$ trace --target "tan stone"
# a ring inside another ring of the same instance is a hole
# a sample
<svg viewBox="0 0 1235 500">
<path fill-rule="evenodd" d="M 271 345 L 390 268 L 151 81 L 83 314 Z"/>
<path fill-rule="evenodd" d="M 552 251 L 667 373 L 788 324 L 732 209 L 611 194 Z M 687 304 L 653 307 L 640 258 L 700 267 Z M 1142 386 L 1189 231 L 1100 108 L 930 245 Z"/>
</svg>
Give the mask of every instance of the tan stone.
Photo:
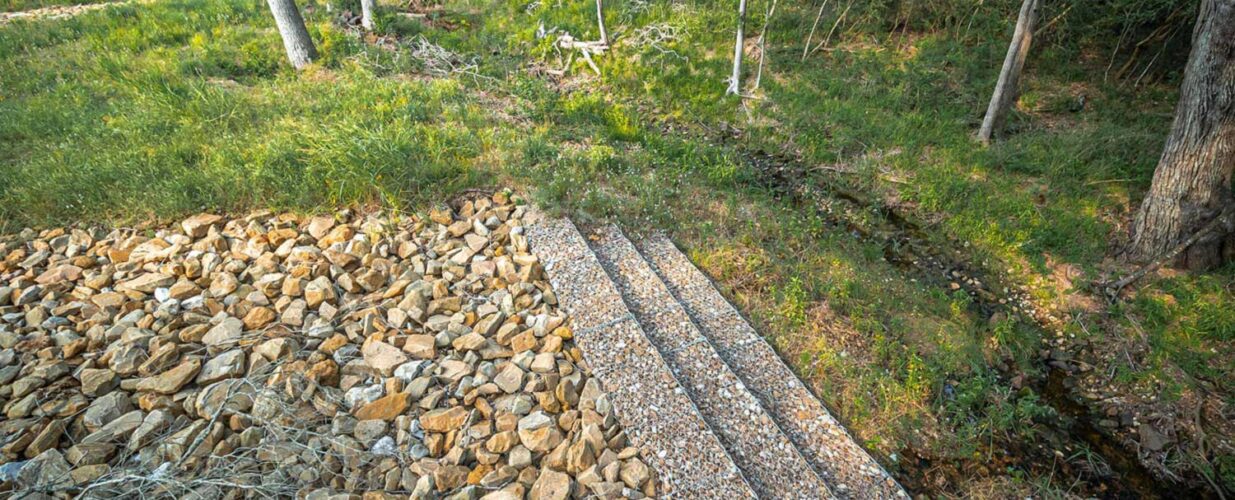
<svg viewBox="0 0 1235 500">
<path fill-rule="evenodd" d="M 260 306 L 250 309 L 243 319 L 243 323 L 246 330 L 255 330 L 263 327 L 274 321 L 276 317 L 275 312 L 269 308 Z"/>
<path fill-rule="evenodd" d="M 193 238 L 201 238 L 207 234 L 211 226 L 217 224 L 223 220 L 221 216 L 203 213 L 191 217 L 183 221 L 181 225 L 187 235 Z"/>
<path fill-rule="evenodd" d="M 153 392 L 161 394 L 172 394 L 178 391 L 198 374 L 202 363 L 196 359 L 189 359 L 172 369 L 155 376 L 146 378 L 139 381 L 136 387 L 136 391 Z"/>
<path fill-rule="evenodd" d="M 355 415 L 358 420 L 381 420 L 390 421 L 401 415 L 406 411 L 410 404 L 410 395 L 405 393 L 398 393 L 385 396 L 365 405 L 358 410 Z"/>
<path fill-rule="evenodd" d="M 362 352 L 365 363 L 378 372 L 387 377 L 391 376 L 397 367 L 408 361 L 408 357 L 401 351 L 397 348 L 384 342 L 375 340 L 370 340 L 363 345 Z"/>
<path fill-rule="evenodd" d="M 411 335 L 406 338 L 403 348 L 404 351 L 414 358 L 421 359 L 433 359 L 436 355 L 435 338 L 431 335 Z"/>
<path fill-rule="evenodd" d="M 421 425 L 424 430 L 434 432 L 448 432 L 458 429 L 464 425 L 469 413 L 467 409 L 457 406 L 447 409 L 437 409 L 426 413 L 420 416 L 419 420 Z"/>
<path fill-rule="evenodd" d="M 538 478 L 532 487 L 529 493 L 529 498 L 541 500 L 565 500 L 570 497 L 572 491 L 573 481 L 567 474 L 548 469 L 542 469 Z"/>
</svg>

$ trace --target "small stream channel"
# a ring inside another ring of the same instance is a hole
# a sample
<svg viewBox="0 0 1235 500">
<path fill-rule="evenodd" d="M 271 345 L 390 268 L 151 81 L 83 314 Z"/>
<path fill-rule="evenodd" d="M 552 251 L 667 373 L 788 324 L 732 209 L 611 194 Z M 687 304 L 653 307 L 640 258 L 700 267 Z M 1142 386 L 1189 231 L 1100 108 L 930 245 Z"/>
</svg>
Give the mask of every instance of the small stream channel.
<svg viewBox="0 0 1235 500">
<path fill-rule="evenodd" d="M 747 152 L 747 162 L 757 173 L 761 187 L 772 190 L 793 205 L 812 210 L 831 225 L 883 246 L 885 259 L 922 282 L 947 289 L 957 284 L 973 299 L 970 303 L 972 312 L 987 320 L 996 313 L 1022 316 L 1047 333 L 1057 329 L 1053 318 L 1036 310 L 1028 298 L 1011 286 L 1008 293 L 997 294 L 991 285 L 999 280 L 985 270 L 966 261 L 957 246 L 933 242 L 921 227 L 889 207 L 865 199 L 860 195 L 812 179 L 800 161 L 759 152 Z M 1075 397 L 1068 371 L 1054 366 L 1044 357 L 1042 371 L 1048 375 L 1026 383 L 1047 404 L 1054 408 L 1060 417 L 1050 424 L 1041 443 L 1006 443 L 1003 447 L 1010 455 L 998 465 L 1045 472 L 1057 475 L 1056 484 L 1078 484 L 1070 493 L 1103 498 L 1209 498 L 1209 491 L 1167 484 L 1156 479 L 1140 462 L 1134 454 L 1096 426 L 1088 409 Z M 827 209 L 824 201 L 843 202 L 855 209 L 879 214 L 878 231 L 863 228 L 836 211 Z M 1078 450 L 1088 450 L 1093 459 L 1079 459 L 1080 465 L 1059 460 L 1054 450 L 1060 450 L 1067 458 Z M 920 478 L 908 477 L 901 480 L 927 494 L 936 493 Z M 934 469 L 940 466 L 920 459 L 918 464 L 906 469 Z M 912 450 L 906 450 L 909 456 L 918 455 Z M 1004 373 L 1005 379 L 1015 375 Z"/>
</svg>

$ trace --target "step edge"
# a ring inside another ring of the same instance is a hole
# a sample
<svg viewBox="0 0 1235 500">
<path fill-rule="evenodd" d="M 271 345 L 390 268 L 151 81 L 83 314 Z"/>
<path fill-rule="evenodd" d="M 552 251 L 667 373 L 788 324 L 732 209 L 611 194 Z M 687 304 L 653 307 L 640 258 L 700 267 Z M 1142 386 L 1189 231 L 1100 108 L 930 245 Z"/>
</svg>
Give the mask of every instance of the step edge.
<svg viewBox="0 0 1235 500">
<path fill-rule="evenodd" d="M 901 498 L 909 498 L 908 493 L 896 478 L 857 441 L 847 427 L 841 423 L 814 393 L 810 386 L 800 379 L 779 354 L 755 328 L 748 317 L 725 297 L 714 280 L 695 265 L 686 253 L 682 251 L 673 240 L 663 233 L 656 232 L 636 243 L 636 247 L 658 276 L 666 285 L 674 299 L 683 306 L 687 314 L 698 327 L 708 342 L 719 353 L 723 352 L 703 327 L 698 325 L 697 315 L 690 313 L 691 308 L 685 306 L 685 301 L 667 284 L 671 281 L 658 266 L 653 263 L 646 255 L 646 242 L 654 238 L 660 239 L 668 246 L 681 255 L 691 268 L 703 278 L 705 284 L 720 297 L 725 305 L 755 333 L 756 342 L 771 350 L 781 364 L 785 365 L 786 370 L 797 379 L 796 383 L 801 385 L 814 404 L 819 406 L 825 415 L 837 423 L 837 427 L 844 433 L 845 437 L 866 455 L 869 462 L 880 470 L 884 478 L 891 481 Z M 744 383 L 746 378 L 738 370 L 733 370 Z M 722 360 L 733 369 L 726 356 L 722 355 Z M 807 459 L 813 466 L 822 468 L 813 460 Z M 795 449 L 800 447 L 794 442 Z M 762 405 L 762 399 L 756 396 Z M 805 454 L 799 449 L 799 453 Z"/>
<path fill-rule="evenodd" d="M 731 472 L 746 490 L 752 498 L 758 498 L 758 495 L 713 428 L 707 423 L 694 400 L 690 397 L 672 369 L 638 322 L 634 314 L 622 299 L 621 308 L 626 312 L 617 319 L 625 319 L 634 321 L 634 327 L 653 348 L 651 354 L 655 358 L 654 362 L 659 364 L 680 389 L 689 405 L 689 409 L 702 424 L 711 440 L 713 440 L 731 468 Z M 573 231 L 583 243 L 582 248 L 585 259 L 589 259 L 601 270 L 606 280 L 602 285 L 608 287 L 613 294 L 621 298 L 621 292 L 613 281 L 588 243 L 586 238 L 573 221 L 567 218 L 541 220 L 529 227 L 529 247 L 533 245 L 531 234 L 535 230 L 535 226 L 543 226 L 554 223 L 563 224 L 568 231 Z M 718 472 L 705 476 L 705 479 L 713 479 L 722 477 L 724 473 Z M 679 485 L 675 484 L 675 489 L 665 493 L 672 498 L 679 498 L 676 494 Z M 540 263 L 548 274 L 549 266 L 546 261 Z M 591 325 L 591 329 L 608 326 L 605 324 Z M 683 488 L 690 486 L 692 482 L 688 481 L 683 484 Z M 532 253 L 539 258 L 540 254 L 532 248 Z M 596 370 L 589 362 L 589 369 Z M 573 311 L 566 310 L 574 317 Z M 627 428 L 627 423 L 623 421 L 623 426 Z M 553 293 L 558 294 L 557 286 Z M 561 304 L 564 310 L 565 305 Z"/>
<path fill-rule="evenodd" d="M 830 495 L 834 498 L 841 498 L 836 495 L 834 486 L 817 470 L 813 463 L 799 448 L 791 437 L 774 417 L 774 413 L 764 406 L 761 398 L 747 386 L 746 382 L 721 354 L 719 349 L 704 332 L 693 316 L 689 314 L 689 310 L 673 292 L 665 280 L 635 242 L 622 228 L 616 225 L 610 224 L 605 228 L 612 230 L 635 250 L 635 255 L 639 260 L 651 273 L 673 302 L 672 306 L 679 308 L 686 319 L 696 331 L 706 347 L 713 352 L 726 369 L 732 373 L 737 383 L 737 387 L 748 394 L 763 412 L 768 415 L 774 429 L 789 444 L 793 454 L 805 464 L 809 473 L 814 476 Z M 627 295 L 618 284 L 616 280 L 602 264 L 602 268 L 609 276 L 622 299 L 627 310 L 639 320 L 639 316 L 631 307 Z M 664 358 L 664 352 L 653 340 L 652 344 L 656 347 L 659 354 Z M 589 249 L 596 253 L 590 241 L 588 242 Z M 687 396 L 694 402 L 694 397 L 687 392 Z M 684 349 L 689 346 L 682 346 L 677 349 Z M 679 385 L 685 386 L 679 379 Z M 645 330 L 640 323 L 641 330 Z M 708 427 L 713 427 L 710 422 Z"/>
</svg>

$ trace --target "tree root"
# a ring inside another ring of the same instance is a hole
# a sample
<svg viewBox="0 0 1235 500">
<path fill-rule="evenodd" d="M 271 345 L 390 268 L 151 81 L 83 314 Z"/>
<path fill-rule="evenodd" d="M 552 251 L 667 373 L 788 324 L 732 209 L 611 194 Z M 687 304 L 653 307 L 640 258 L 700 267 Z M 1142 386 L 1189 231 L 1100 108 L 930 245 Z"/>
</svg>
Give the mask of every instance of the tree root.
<svg viewBox="0 0 1235 500">
<path fill-rule="evenodd" d="M 1208 237 L 1219 238 L 1235 230 L 1235 204 L 1228 204 L 1218 215 L 1191 235 L 1169 250 L 1138 269 L 1129 275 L 1115 281 L 1095 282 L 1096 288 L 1104 291 L 1109 298 L 1116 298 L 1122 289 L 1142 278 L 1146 275 L 1159 269 L 1164 265 L 1172 261 L 1190 247 Z"/>
</svg>

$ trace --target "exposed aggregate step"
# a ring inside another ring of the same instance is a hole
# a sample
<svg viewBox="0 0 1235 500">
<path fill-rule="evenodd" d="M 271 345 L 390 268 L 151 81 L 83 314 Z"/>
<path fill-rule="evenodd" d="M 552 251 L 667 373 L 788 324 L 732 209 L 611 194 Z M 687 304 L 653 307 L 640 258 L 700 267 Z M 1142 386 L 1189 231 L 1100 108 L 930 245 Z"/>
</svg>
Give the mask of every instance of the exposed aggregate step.
<svg viewBox="0 0 1235 500">
<path fill-rule="evenodd" d="M 767 412 L 716 352 L 627 237 L 616 226 L 603 226 L 589 232 L 591 247 L 645 332 L 661 353 L 706 420 L 761 496 L 771 498 L 826 498 L 832 496 L 826 484 L 778 427 Z"/>
<path fill-rule="evenodd" d="M 647 337 L 579 232 L 569 220 L 556 219 L 542 222 L 529 230 L 529 243 L 540 258 L 562 308 L 573 313 L 575 338 L 594 374 L 611 398 L 615 411 L 641 455 L 657 471 L 664 496 L 685 498 L 755 498 L 756 494 Z"/>
<path fill-rule="evenodd" d="M 638 248 L 673 294 L 675 303 L 681 304 L 709 341 L 772 415 L 774 419 L 832 487 L 837 495 L 855 498 L 908 498 L 907 493 L 867 452 L 863 450 L 736 309 L 723 296 L 708 278 L 664 235 L 654 234 L 639 240 Z"/>
</svg>

